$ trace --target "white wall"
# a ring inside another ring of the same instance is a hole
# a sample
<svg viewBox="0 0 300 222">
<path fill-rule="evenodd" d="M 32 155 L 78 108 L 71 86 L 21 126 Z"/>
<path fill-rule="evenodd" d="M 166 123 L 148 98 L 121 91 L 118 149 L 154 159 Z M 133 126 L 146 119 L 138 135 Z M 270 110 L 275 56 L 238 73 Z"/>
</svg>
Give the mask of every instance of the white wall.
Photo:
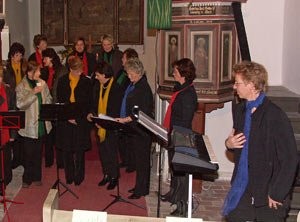
<svg viewBox="0 0 300 222">
<path fill-rule="evenodd" d="M 299 85 L 300 81 L 300 77 L 299 73 L 300 71 L 299 67 L 300 59 L 300 21 L 299 17 L 300 1 L 298 0 L 289 0 L 285 1 L 285 5 L 284 9 L 285 13 L 284 19 L 283 42 L 283 62 L 282 69 L 283 85 L 287 86 L 290 90 L 300 94 L 300 89 Z"/>
<path fill-rule="evenodd" d="M 246 4 L 243 4 L 243 11 L 245 26 L 247 34 L 251 57 L 252 60 L 262 64 L 265 66 L 269 73 L 269 85 L 282 85 L 282 63 L 283 41 L 283 25 L 284 7 L 284 3 L 289 1 L 282 0 L 274 2 L 274 0 L 248 0 Z"/>
<path fill-rule="evenodd" d="M 18 42 L 24 45 L 25 49 L 25 53 L 27 57 L 29 54 L 28 50 L 30 47 L 30 41 L 31 43 L 29 32 L 30 34 L 30 30 L 28 29 L 29 25 L 28 14 L 28 0 L 6 0 L 5 6 L 6 12 L 6 16 L 5 20 L 7 25 L 9 26 L 10 36 L 10 44 L 14 42 Z M 5 57 L 7 56 L 6 54 Z"/>
</svg>

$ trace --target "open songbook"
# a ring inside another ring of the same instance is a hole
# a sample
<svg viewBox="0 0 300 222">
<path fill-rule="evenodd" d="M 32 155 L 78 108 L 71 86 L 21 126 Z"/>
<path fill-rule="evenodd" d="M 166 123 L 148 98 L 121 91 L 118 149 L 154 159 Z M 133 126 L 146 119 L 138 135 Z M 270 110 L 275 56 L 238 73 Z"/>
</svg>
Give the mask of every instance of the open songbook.
<svg viewBox="0 0 300 222">
<path fill-rule="evenodd" d="M 96 123 L 103 128 L 107 130 L 115 130 L 122 131 L 126 133 L 132 133 L 135 131 L 132 127 L 127 124 L 121 123 L 116 121 L 115 118 L 103 114 L 99 114 L 99 116 L 90 117 L 94 123 Z"/>
</svg>

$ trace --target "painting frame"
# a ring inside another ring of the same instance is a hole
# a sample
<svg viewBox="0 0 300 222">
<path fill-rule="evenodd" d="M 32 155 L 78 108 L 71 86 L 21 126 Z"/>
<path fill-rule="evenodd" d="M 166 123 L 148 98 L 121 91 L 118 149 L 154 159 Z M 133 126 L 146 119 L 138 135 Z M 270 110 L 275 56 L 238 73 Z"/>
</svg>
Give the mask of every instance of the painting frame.
<svg viewBox="0 0 300 222">
<path fill-rule="evenodd" d="M 217 43 L 218 29 L 217 25 L 211 24 L 213 25 L 209 25 L 195 26 L 196 25 L 187 26 L 187 55 L 194 63 L 196 70 L 196 77 L 194 81 L 196 83 L 211 83 L 214 81 L 213 77 L 213 73 L 216 72 L 216 63 L 215 65 L 216 57 L 216 51 Z"/>
<path fill-rule="evenodd" d="M 41 33 L 46 36 L 47 36 L 47 39 L 48 45 L 62 45 L 66 44 L 66 38 L 65 33 L 66 35 L 65 24 L 66 20 L 65 15 L 65 9 L 66 5 L 64 0 L 60 0 L 53 2 L 55 1 L 50 1 L 42 0 L 41 3 Z"/>
<path fill-rule="evenodd" d="M 221 79 L 220 77 L 221 82 L 228 81 L 232 80 L 231 79 L 232 60 L 233 46 L 232 40 L 233 36 L 232 31 L 228 30 L 223 30 L 225 31 L 221 31 L 221 49 L 220 56 L 221 54 L 220 63 L 220 71 Z"/>
<path fill-rule="evenodd" d="M 161 41 L 161 46 L 162 44 L 161 51 L 161 70 L 160 68 L 162 75 L 162 79 L 161 83 L 164 84 L 168 84 L 166 85 L 172 84 L 173 86 L 174 81 L 172 67 L 172 63 L 177 60 L 183 58 L 184 54 L 183 50 L 184 48 L 183 42 L 184 34 L 184 28 L 181 26 L 173 26 L 172 29 L 168 30 L 162 30 Z"/>
</svg>

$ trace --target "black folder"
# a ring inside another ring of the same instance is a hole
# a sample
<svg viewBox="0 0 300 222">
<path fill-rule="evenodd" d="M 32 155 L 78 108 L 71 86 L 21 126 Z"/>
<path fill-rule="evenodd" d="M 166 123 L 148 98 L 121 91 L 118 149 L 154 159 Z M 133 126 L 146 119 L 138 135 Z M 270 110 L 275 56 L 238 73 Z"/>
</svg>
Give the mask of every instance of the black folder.
<svg viewBox="0 0 300 222">
<path fill-rule="evenodd" d="M 95 124 L 96 123 L 102 127 L 103 128 L 107 130 L 113 130 L 122 131 L 125 133 L 135 133 L 135 129 L 129 125 L 127 124 L 121 123 L 114 120 L 113 119 L 113 118 L 106 116 L 98 116 L 100 117 L 95 116 L 97 117 L 92 117 L 92 120 Z"/>
</svg>

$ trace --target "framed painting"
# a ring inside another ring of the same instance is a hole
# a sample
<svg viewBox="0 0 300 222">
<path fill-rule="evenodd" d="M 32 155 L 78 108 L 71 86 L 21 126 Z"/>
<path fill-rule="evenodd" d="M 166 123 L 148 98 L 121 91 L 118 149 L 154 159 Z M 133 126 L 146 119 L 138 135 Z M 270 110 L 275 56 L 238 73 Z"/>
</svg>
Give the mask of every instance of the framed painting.
<svg viewBox="0 0 300 222">
<path fill-rule="evenodd" d="M 232 67 L 237 61 L 237 60 L 240 56 L 239 57 L 238 44 L 237 39 L 235 33 L 235 25 L 233 24 L 222 25 L 220 32 L 220 82 L 224 82 L 231 81 L 232 77 Z"/>
<path fill-rule="evenodd" d="M 162 41 L 161 55 L 162 61 L 161 66 L 161 70 L 163 82 L 169 82 L 174 81 L 173 74 L 172 63 L 177 60 L 182 58 L 183 56 L 183 27 L 174 27 L 170 30 L 162 31 L 161 41 Z"/>
<path fill-rule="evenodd" d="M 117 36 L 116 29 L 115 21 L 116 15 L 116 0 L 109 1 L 93 0 L 88 1 L 82 0 L 68 0 L 67 11 L 67 24 L 68 28 L 67 35 L 67 40 L 69 44 L 75 42 L 73 41 L 79 37 L 83 37 L 87 38 L 90 34 L 92 40 L 96 42 L 100 41 L 102 34 L 111 34 L 115 40 Z"/>
<path fill-rule="evenodd" d="M 231 76 L 232 60 L 232 52 L 233 54 L 232 47 L 232 32 L 230 31 L 222 31 L 221 34 L 221 62 L 220 66 L 221 70 L 221 82 L 227 81 L 231 80 Z"/>
<path fill-rule="evenodd" d="M 144 30 L 143 26 L 144 22 L 143 18 L 144 2 L 143 0 L 136 0 L 132 1 L 132 0 L 128 1 L 120 0 L 118 2 L 118 32 L 117 41 L 118 43 L 127 44 L 143 44 L 143 35 Z"/>
<path fill-rule="evenodd" d="M 62 45 L 66 43 L 65 38 L 65 32 L 64 28 L 65 24 L 65 19 L 64 15 L 65 7 L 65 1 L 63 0 L 42 0 L 41 3 L 41 31 L 46 37 L 47 35 L 47 40 L 49 45 Z"/>
</svg>

